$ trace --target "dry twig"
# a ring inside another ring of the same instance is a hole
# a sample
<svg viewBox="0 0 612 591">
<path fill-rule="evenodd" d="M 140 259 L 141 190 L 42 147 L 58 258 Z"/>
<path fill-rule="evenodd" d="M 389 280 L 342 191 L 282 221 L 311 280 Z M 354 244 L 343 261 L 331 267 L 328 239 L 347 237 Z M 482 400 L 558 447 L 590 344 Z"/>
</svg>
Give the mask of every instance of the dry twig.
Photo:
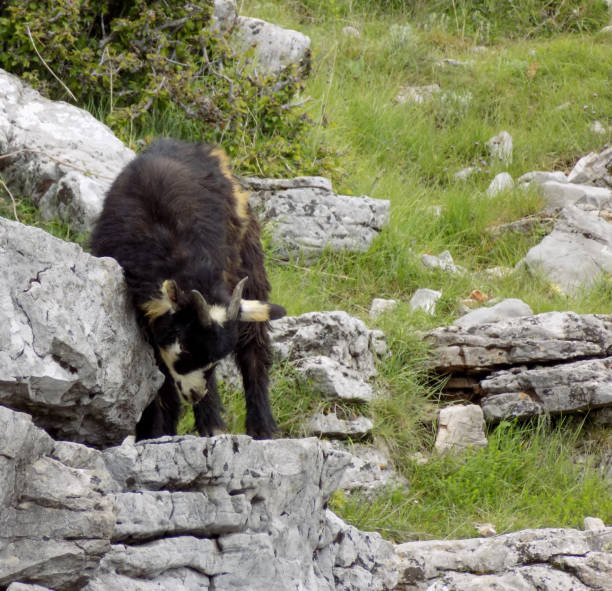
<svg viewBox="0 0 612 591">
<path fill-rule="evenodd" d="M 16 201 L 14 197 L 8 187 L 2 179 L 0 179 L 0 185 L 2 186 L 9 196 L 12 202 L 13 209 L 13 213 L 16 221 L 20 222 L 17 212 Z"/>
</svg>

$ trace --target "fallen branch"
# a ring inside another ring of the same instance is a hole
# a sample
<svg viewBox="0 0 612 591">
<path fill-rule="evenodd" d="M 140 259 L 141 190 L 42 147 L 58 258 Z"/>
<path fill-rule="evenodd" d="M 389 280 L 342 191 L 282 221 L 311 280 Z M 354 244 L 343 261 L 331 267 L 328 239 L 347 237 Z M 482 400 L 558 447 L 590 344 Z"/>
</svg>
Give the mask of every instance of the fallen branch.
<svg viewBox="0 0 612 591">
<path fill-rule="evenodd" d="M 39 52 L 37 48 L 32 35 L 28 24 L 26 24 L 26 29 L 30 40 L 34 50 L 36 54 L 39 58 L 43 64 L 52 75 L 62 86 L 71 97 L 75 103 L 78 102 L 75 96 L 70 90 L 63 82 L 53 71 L 46 62 Z"/>
<path fill-rule="evenodd" d="M 0 185 L 2 186 L 9 196 L 12 202 L 13 209 L 13 213 L 16 221 L 20 222 L 17 212 L 16 201 L 14 197 L 8 187 L 2 179 L 0 179 Z"/>
</svg>

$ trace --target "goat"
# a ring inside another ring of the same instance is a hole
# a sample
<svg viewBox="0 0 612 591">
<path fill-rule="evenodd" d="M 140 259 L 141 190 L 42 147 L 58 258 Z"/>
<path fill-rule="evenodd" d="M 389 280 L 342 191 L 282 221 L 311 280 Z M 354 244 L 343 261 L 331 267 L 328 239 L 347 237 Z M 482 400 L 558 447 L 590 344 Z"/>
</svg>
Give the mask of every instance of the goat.
<svg viewBox="0 0 612 591">
<path fill-rule="evenodd" d="M 193 404 L 196 427 L 201 436 L 211 436 L 225 430 L 214 372 L 216 363 L 232 352 L 242 375 L 246 403 L 246 432 L 256 438 L 270 438 L 277 427 L 270 406 L 268 394 L 268 372 L 271 362 L 268 321 L 285 316 L 285 308 L 267 302 L 270 286 L 265 270 L 259 225 L 249 207 L 247 194 L 239 186 L 231 172 L 228 158 L 223 150 L 204 144 L 195 144 L 160 138 L 126 166 L 110 187 L 91 237 L 92 253 L 97 256 L 111 256 L 121 265 L 140 325 L 154 348 L 157 362 L 166 379 L 156 397 L 144 411 L 136 429 L 136 440 L 176 434 L 182 401 Z"/>
</svg>

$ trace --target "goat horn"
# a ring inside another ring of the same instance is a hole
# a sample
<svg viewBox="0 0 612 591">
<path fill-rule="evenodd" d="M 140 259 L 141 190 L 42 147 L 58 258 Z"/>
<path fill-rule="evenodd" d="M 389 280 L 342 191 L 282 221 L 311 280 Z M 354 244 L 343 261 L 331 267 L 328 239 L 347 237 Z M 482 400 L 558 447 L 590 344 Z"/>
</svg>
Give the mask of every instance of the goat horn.
<svg viewBox="0 0 612 591">
<path fill-rule="evenodd" d="M 238 320 L 240 315 L 240 308 L 243 290 L 248 278 L 249 277 L 245 277 L 237 283 L 233 291 L 230 302 L 228 308 L 228 320 Z"/>
<path fill-rule="evenodd" d="M 213 323 L 210 315 L 209 306 L 203 296 L 200 292 L 196 290 L 192 290 L 191 292 L 195 302 L 198 316 L 198 318 L 202 326 L 208 326 Z"/>
</svg>

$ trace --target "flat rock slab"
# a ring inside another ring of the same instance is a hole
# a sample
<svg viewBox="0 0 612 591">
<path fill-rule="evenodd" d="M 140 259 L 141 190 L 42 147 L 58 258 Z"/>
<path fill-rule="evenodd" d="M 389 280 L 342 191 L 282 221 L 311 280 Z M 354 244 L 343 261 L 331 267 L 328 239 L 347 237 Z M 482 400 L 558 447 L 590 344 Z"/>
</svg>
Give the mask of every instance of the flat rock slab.
<svg viewBox="0 0 612 591">
<path fill-rule="evenodd" d="M 592 213 L 586 212 L 575 206 L 570 205 L 562 209 L 552 232 L 528 252 L 524 259 L 520 262 L 536 272 L 541 273 L 557 286 L 562 292 L 570 293 L 599 279 L 603 273 L 612 273 L 612 225 Z"/>
<path fill-rule="evenodd" d="M 333 412 L 328 414 L 318 413 L 312 418 L 308 425 L 308 430 L 312 435 L 344 439 L 353 438 L 358 439 L 362 439 L 371 433 L 374 425 L 372 420 L 366 417 L 360 416 L 350 419 L 341 419 Z"/>
<path fill-rule="evenodd" d="M 14 193 L 29 197 L 47 219 L 57 217 L 69 223 L 78 230 L 89 231 L 102 208 L 105 194 L 116 175 L 134 157 L 134 153 L 115 137 L 108 127 L 83 110 L 63 102 L 48 100 L 14 76 L 0 69 L 0 155 L 13 154 L 0 160 L 0 170 L 6 183 Z"/>
<path fill-rule="evenodd" d="M 607 358 L 576 362 L 537 368 L 515 368 L 511 370 L 496 372 L 479 383 L 485 396 L 480 402 L 487 421 L 496 421 L 506 418 L 521 418 L 546 413 L 576 412 L 608 406 L 612 406 L 612 358 Z"/>
<path fill-rule="evenodd" d="M 0 317 L 6 320 L 0 324 L 0 404 L 32 414 L 36 423 L 58 438 L 81 442 L 100 447 L 116 444 L 133 431 L 141 413 L 161 384 L 162 376 L 155 363 L 152 351 L 144 342 L 128 298 L 121 269 L 114 260 L 96 258 L 84 252 L 78 245 L 62 241 L 39 229 L 0 218 L 0 267 L 3 277 L 0 287 Z"/>
<path fill-rule="evenodd" d="M 591 314 L 578 315 L 572 312 L 550 312 L 537 315 L 466 327 L 454 326 L 440 327 L 428 333 L 425 338 L 433 345 L 431 365 L 434 369 L 447 373 L 462 373 L 489 372 L 501 367 L 525 364 L 557 363 L 594 357 L 608 357 L 612 352 L 612 316 Z"/>
<path fill-rule="evenodd" d="M 473 405 L 454 405 L 440 409 L 438 421 L 438 431 L 435 444 L 435 449 L 439 453 L 455 452 L 470 448 L 475 449 L 487 446 L 487 440 L 485 434 L 485 423 L 481 406 Z"/>
<path fill-rule="evenodd" d="M 299 177 L 295 179 L 279 179 L 261 183 L 245 178 L 244 185 L 253 191 L 250 198 L 250 203 L 264 224 L 269 226 L 272 238 L 272 247 L 276 256 L 284 260 L 296 257 L 311 261 L 323 253 L 325 249 L 364 252 L 369 249 L 373 240 L 388 222 L 390 207 L 389 201 L 368 198 L 336 195 L 331 189 L 331 185 L 318 177 Z"/>
<path fill-rule="evenodd" d="M 411 542 L 395 546 L 400 563 L 400 587 L 420 591 L 468 591 L 475 590 L 492 591 L 496 590 L 529 591 L 551 590 L 560 591 L 600 591 L 609 588 L 609 574 L 612 567 L 612 554 L 609 550 L 612 540 L 612 528 L 584 532 L 571 529 L 552 529 L 528 530 L 486 538 L 417 542 Z"/>
</svg>

